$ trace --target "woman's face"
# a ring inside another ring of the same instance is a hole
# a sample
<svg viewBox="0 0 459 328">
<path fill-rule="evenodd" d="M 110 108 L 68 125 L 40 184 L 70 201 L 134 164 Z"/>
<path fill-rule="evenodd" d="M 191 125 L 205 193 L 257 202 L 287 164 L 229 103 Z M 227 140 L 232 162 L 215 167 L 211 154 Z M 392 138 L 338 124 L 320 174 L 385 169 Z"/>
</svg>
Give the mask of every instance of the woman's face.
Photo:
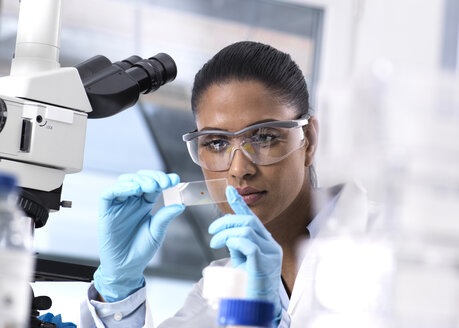
<svg viewBox="0 0 459 328">
<path fill-rule="evenodd" d="M 235 151 L 230 167 L 225 171 L 214 172 L 203 168 L 203 172 L 206 179 L 226 178 L 229 184 L 236 188 L 254 213 L 266 224 L 276 218 L 288 208 L 297 197 L 307 180 L 306 154 L 307 140 L 306 145 L 295 151 L 286 158 L 277 163 L 269 165 L 256 165 L 239 150 Z M 279 102 L 262 83 L 254 81 L 232 81 L 221 84 L 214 84 L 205 91 L 199 99 L 196 118 L 198 130 L 209 129 L 219 129 L 234 132 L 259 122 L 271 120 L 283 121 L 297 119 L 299 114 L 295 109 Z M 228 203 L 220 203 L 219 208 L 225 213 L 232 213 Z"/>
</svg>

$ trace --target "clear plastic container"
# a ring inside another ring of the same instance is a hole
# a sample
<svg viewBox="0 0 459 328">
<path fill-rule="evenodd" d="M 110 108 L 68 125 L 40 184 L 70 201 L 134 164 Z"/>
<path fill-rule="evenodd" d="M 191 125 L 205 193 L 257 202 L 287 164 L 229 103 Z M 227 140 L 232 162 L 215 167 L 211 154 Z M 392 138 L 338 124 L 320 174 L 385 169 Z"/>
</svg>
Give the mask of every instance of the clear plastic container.
<svg viewBox="0 0 459 328">
<path fill-rule="evenodd" d="M 17 197 L 15 182 L 14 178 L 0 173 L 0 328 L 19 328 L 28 327 L 28 323 L 30 308 L 30 288 L 29 284 L 33 270 L 33 256 L 31 251 L 32 239 L 32 226 L 31 219 L 26 217 L 16 205 Z"/>
<path fill-rule="evenodd" d="M 322 184 L 358 180 L 366 189 L 365 197 L 350 197 L 341 199 L 323 229 L 320 237 L 305 242 L 302 248 L 304 262 L 296 281 L 304 281 L 304 294 L 297 306 L 296 316 L 292 316 L 292 328 L 352 327 L 399 328 L 459 328 L 459 322 L 459 129 L 459 78 L 440 72 L 407 69 L 382 59 L 374 63 L 370 69 L 324 92 L 321 103 L 322 123 L 322 138 L 319 176 L 323 177 Z M 365 226 L 359 230 L 353 221 L 364 211 L 369 213 Z M 367 203 L 366 198 L 377 203 Z"/>
<path fill-rule="evenodd" d="M 203 289 L 202 296 L 207 301 L 200 310 L 196 311 L 195 316 L 179 327 L 184 328 L 217 328 L 220 300 L 224 298 L 233 298 L 240 299 L 245 297 L 247 284 L 247 272 L 229 267 L 225 267 L 211 266 L 205 268 L 203 272 Z"/>
<path fill-rule="evenodd" d="M 384 235 L 379 234 L 353 235 L 317 239 L 313 242 L 303 244 L 307 251 L 307 258 L 300 273 L 304 282 L 304 290 L 308 293 L 297 305 L 300 310 L 292 323 L 292 328 L 321 328 L 325 327 L 364 328 L 368 327 L 383 328 L 393 327 L 404 328 L 457 328 L 459 321 L 459 240 L 436 239 L 432 236 L 410 234 Z"/>
</svg>

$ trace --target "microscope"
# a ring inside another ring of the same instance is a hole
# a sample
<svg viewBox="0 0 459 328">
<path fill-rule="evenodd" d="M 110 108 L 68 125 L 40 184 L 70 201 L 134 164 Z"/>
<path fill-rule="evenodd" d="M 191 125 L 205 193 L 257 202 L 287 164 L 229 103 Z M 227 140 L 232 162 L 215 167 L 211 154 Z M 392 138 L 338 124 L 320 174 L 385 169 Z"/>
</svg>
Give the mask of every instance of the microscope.
<svg viewBox="0 0 459 328">
<path fill-rule="evenodd" d="M 87 120 L 112 116 L 136 104 L 140 94 L 153 92 L 163 85 L 174 80 L 177 73 L 175 62 L 169 55 L 162 53 L 147 59 L 135 56 L 113 63 L 101 54 L 73 67 L 60 67 L 59 60 L 62 0 L 21 0 L 15 52 L 12 61 L 10 75 L 0 78 L 0 171 L 10 173 L 16 176 L 20 190 L 19 205 L 31 220 L 34 228 L 40 228 L 46 224 L 50 211 L 57 211 L 62 207 L 71 207 L 71 202 L 61 200 L 62 185 L 66 174 L 76 173 L 82 170 Z M 37 260 L 35 280 L 91 280 L 93 268 L 74 264 Z M 38 325 L 35 317 L 33 327 L 46 327 Z M 38 314 L 40 308 L 36 307 L 32 313 Z M 35 301 L 33 304 L 46 303 Z"/>
</svg>

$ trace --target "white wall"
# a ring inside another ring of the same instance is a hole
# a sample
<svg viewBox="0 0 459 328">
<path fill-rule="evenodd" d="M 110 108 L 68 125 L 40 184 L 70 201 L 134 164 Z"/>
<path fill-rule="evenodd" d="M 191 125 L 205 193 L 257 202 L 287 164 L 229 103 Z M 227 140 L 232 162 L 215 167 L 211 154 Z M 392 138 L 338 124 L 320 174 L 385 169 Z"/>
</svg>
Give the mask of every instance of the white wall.
<svg viewBox="0 0 459 328">
<path fill-rule="evenodd" d="M 378 86 L 370 84 L 376 81 L 370 77 L 378 70 L 383 74 L 392 71 L 396 73 L 417 72 L 433 72 L 441 67 L 445 4 L 444 0 L 293 0 L 292 2 L 317 6 L 325 9 L 321 63 L 317 93 L 316 111 L 320 124 L 318 153 L 316 157 L 319 180 L 324 186 L 357 178 L 367 184 L 370 190 L 376 171 L 382 169 L 381 160 L 374 148 L 379 146 L 374 142 L 378 136 L 373 127 L 380 123 L 375 115 L 378 109 Z M 356 143 L 372 137 L 376 138 L 368 141 L 357 147 Z M 356 162 L 368 160 L 370 156 L 375 156 L 368 162 Z M 353 157 L 357 152 L 361 158 Z"/>
<path fill-rule="evenodd" d="M 417 65 L 429 68 L 436 68 L 440 65 L 445 9 L 445 0 L 297 0 L 286 0 L 289 2 L 314 6 L 322 8 L 326 11 L 324 25 L 320 74 L 320 80 L 324 83 L 343 78 L 356 71 L 366 67 L 378 58 L 385 57 L 397 64 L 404 65 Z"/>
<path fill-rule="evenodd" d="M 357 33 L 357 46 L 355 56 L 355 68 L 357 69 L 368 66 L 375 58 L 384 57 L 390 59 L 396 65 L 418 66 L 429 69 L 439 68 L 441 57 L 445 9 L 445 4 L 443 0 L 366 0 L 361 7 L 361 17 L 358 24 Z"/>
</svg>

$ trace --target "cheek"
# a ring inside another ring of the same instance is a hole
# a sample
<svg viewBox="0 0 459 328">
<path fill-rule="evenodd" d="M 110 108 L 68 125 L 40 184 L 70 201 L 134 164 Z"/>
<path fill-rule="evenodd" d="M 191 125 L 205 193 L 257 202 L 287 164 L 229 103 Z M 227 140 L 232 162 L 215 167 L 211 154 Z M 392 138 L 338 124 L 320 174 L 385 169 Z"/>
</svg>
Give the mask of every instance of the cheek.
<svg viewBox="0 0 459 328">
<path fill-rule="evenodd" d="M 295 171 L 291 171 L 290 175 L 286 176 L 279 187 L 279 189 L 281 192 L 280 198 L 282 199 L 282 203 L 288 205 L 297 197 L 301 190 L 304 183 L 305 175 L 304 168 Z"/>
<path fill-rule="evenodd" d="M 274 183 L 271 187 L 273 197 L 272 201 L 278 206 L 280 211 L 284 210 L 291 204 L 301 191 L 306 177 L 304 162 L 304 154 L 298 153 L 300 154 L 293 154 L 285 160 L 277 170 L 271 174 Z"/>
</svg>

